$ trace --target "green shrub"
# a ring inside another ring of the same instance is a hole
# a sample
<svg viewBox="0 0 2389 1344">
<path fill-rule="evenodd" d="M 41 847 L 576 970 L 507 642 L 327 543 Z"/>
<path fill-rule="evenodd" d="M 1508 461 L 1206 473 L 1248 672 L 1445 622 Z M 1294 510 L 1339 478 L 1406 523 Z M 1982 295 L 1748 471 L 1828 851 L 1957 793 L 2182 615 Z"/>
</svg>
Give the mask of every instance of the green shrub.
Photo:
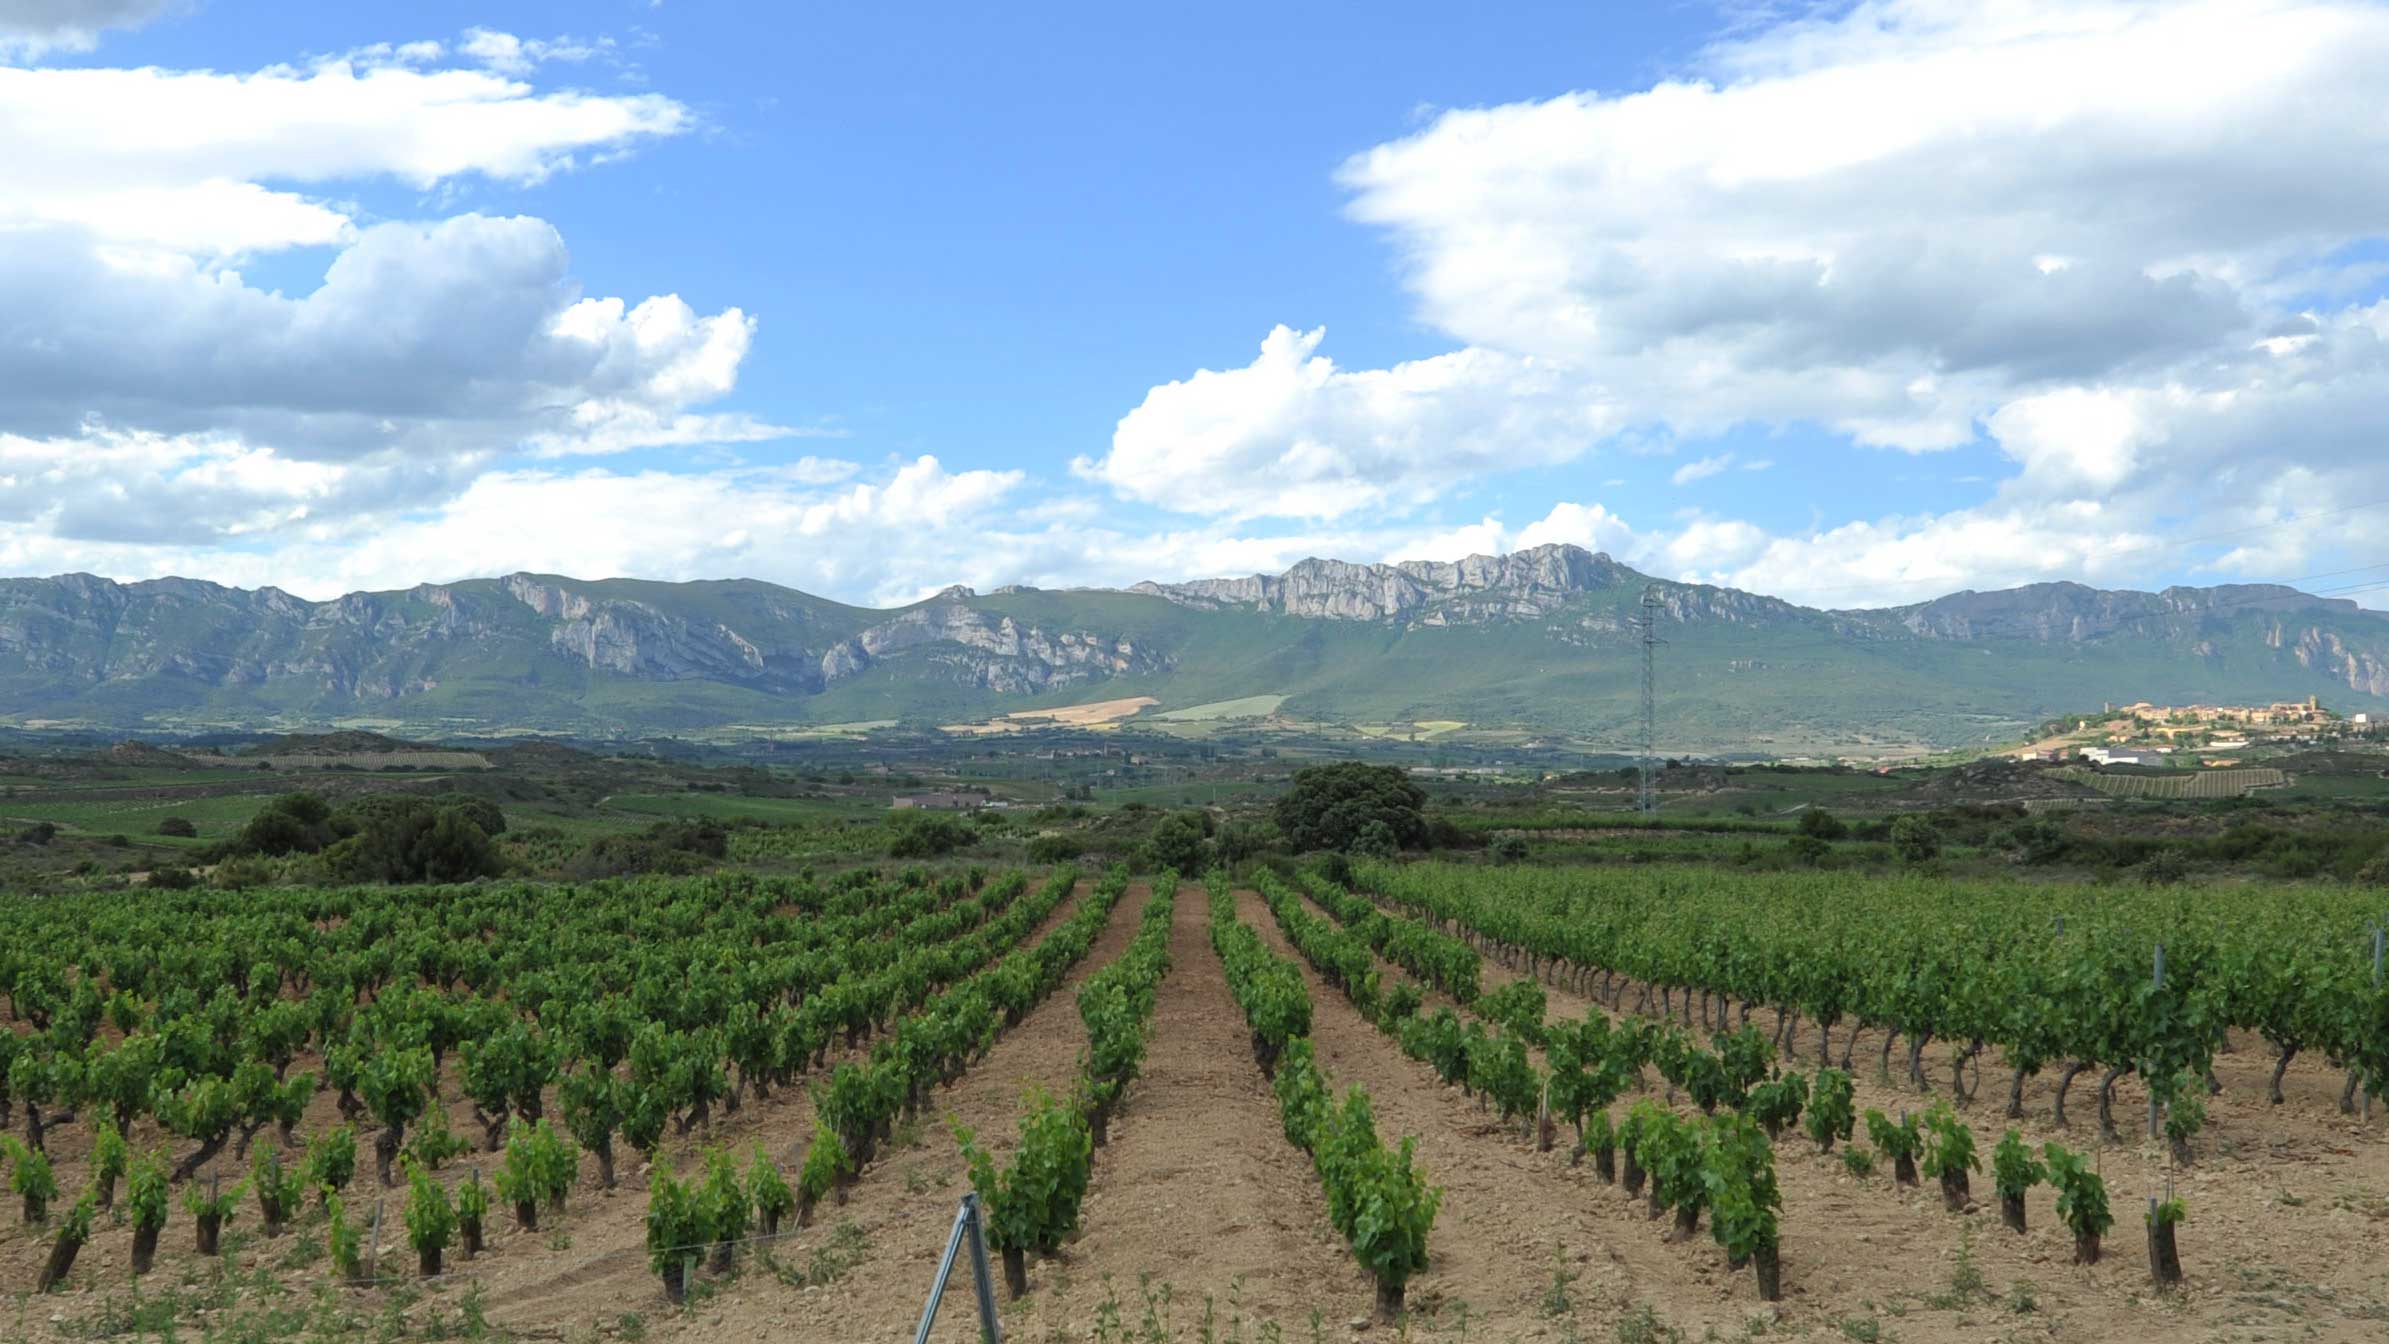
<svg viewBox="0 0 2389 1344">
<path fill-rule="evenodd" d="M 1026 858 L 1031 863 L 1045 865 L 1066 863 L 1079 857 L 1084 851 L 1084 846 L 1077 836 L 1065 833 L 1050 833 L 1031 838 L 1026 847 Z"/>
<path fill-rule="evenodd" d="M 1273 817 L 1291 848 L 1298 852 L 1317 850 L 1351 851 L 1365 838 L 1375 847 L 1390 850 L 1418 846 L 1426 841 L 1425 793 L 1402 767 L 1354 761 L 1307 767 L 1297 771 L 1287 792 L 1274 804 Z"/>
<path fill-rule="evenodd" d="M 1807 1109 L 1806 1131 L 1822 1150 L 1830 1150 L 1837 1140 L 1850 1140 L 1854 1130 L 1854 1085 L 1849 1075 L 1841 1070 L 1828 1068 L 1817 1070 Z"/>
<path fill-rule="evenodd" d="M 1939 829 L 1929 818 L 1916 815 L 1905 815 L 1896 819 L 1890 827 L 1890 840 L 1894 850 L 1904 862 L 1913 865 L 1929 862 L 1939 855 L 1942 841 Z"/>
<path fill-rule="evenodd" d="M 161 1157 L 151 1153 L 133 1161 L 128 1174 L 126 1208 L 128 1218 L 137 1228 L 161 1228 L 168 1217 L 170 1197 L 167 1165 Z"/>
<path fill-rule="evenodd" d="M 953 1130 L 987 1215 L 990 1239 L 997 1248 L 1051 1255 L 1078 1229 L 1081 1204 L 1090 1174 L 1092 1139 L 1084 1120 L 1074 1108 L 1056 1101 L 1041 1089 L 1032 1089 L 1011 1164 L 999 1172 L 990 1153 L 977 1145 L 970 1130 L 956 1123 Z"/>
<path fill-rule="evenodd" d="M 944 857 L 976 841 L 977 835 L 971 828 L 953 816 L 938 812 L 916 811 L 897 824 L 888 847 L 889 857 L 901 859 L 923 859 Z"/>
<path fill-rule="evenodd" d="M 798 1192 L 807 1204 L 814 1204 L 831 1193 L 840 1180 L 854 1171 L 854 1163 L 839 1135 L 827 1124 L 817 1118 L 812 1138 L 800 1169 Z"/>
<path fill-rule="evenodd" d="M 325 1202 L 327 1216 L 326 1243 L 334 1273 L 347 1280 L 359 1280 L 363 1273 L 361 1233 L 348 1219 L 344 1203 L 337 1194 L 327 1194 Z"/>
<path fill-rule="evenodd" d="M 438 1272 L 440 1254 L 453 1238 L 457 1226 L 456 1212 L 446 1189 L 422 1164 L 410 1159 L 406 1164 L 408 1195 L 403 1217 L 410 1243 L 417 1252 L 427 1275 Z"/>
<path fill-rule="evenodd" d="M 343 1125 L 314 1136 L 308 1142 L 303 1165 L 307 1186 L 322 1191 L 335 1191 L 345 1188 L 354 1175 L 357 1157 L 356 1135 L 353 1126 Z"/>
<path fill-rule="evenodd" d="M 754 1149 L 747 1176 L 747 1185 L 763 1235 L 769 1236 L 778 1233 L 782 1221 L 796 1206 L 796 1194 L 789 1186 L 778 1167 L 759 1144 Z"/>
<path fill-rule="evenodd" d="M 2057 1192 L 2057 1214 L 2077 1239 L 2077 1257 L 2087 1260 L 2096 1259 L 2096 1243 L 2114 1223 L 2102 1177 L 2090 1169 L 2087 1158 L 2052 1142 L 2044 1147 L 2048 1179 Z"/>
</svg>

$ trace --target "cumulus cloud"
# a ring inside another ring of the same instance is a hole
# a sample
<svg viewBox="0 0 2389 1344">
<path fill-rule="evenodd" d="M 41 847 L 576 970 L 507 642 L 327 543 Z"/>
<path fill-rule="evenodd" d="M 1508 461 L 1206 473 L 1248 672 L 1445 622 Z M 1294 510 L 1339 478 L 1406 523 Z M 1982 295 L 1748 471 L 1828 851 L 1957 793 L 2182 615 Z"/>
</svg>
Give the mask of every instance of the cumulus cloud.
<svg viewBox="0 0 2389 1344">
<path fill-rule="evenodd" d="M 9 191 L 0 195 L 0 228 L 69 224 L 106 243 L 212 258 L 347 241 L 354 230 L 348 209 L 310 192 L 343 182 L 384 178 L 423 190 L 470 176 L 526 184 L 573 167 L 589 155 L 619 151 L 690 130 L 695 118 L 681 103 L 659 94 L 600 95 L 538 89 L 489 69 L 424 67 L 393 55 L 355 55 L 246 72 L 102 68 L 0 68 L 0 142 L 9 144 Z"/>
<path fill-rule="evenodd" d="M 1452 474 L 1567 460 L 1612 426 L 1608 408 L 1533 359 L 1474 349 L 1379 370 L 1342 371 L 1320 350 L 1324 329 L 1299 332 L 1280 325 L 1266 337 L 1254 362 L 1240 369 L 1199 371 L 1187 380 L 1155 388 L 1119 424 L 1108 455 L 1077 460 L 1073 470 L 1128 497 L 1180 510 L 1243 518 L 1270 515 L 1326 519 L 1384 503 L 1408 507 L 1439 493 Z"/>
<path fill-rule="evenodd" d="M 250 287 L 238 275 L 171 258 L 142 268 L 112 266 L 72 233 L 21 231 L 0 255 L 0 323 L 41 337 L 11 343 L 18 355 L 0 366 L 0 430 L 55 435 L 86 419 L 161 432 L 231 431 L 308 457 L 338 457 L 390 446 L 442 452 L 507 448 L 536 433 L 551 448 L 586 438 L 611 449 L 639 439 L 670 441 L 671 412 L 727 393 L 753 334 L 753 322 L 738 309 L 703 317 L 673 295 L 627 307 L 619 300 L 579 299 L 561 236 L 542 220 L 465 215 L 431 224 L 394 223 L 369 227 L 333 259 L 319 288 L 298 298 Z"/>
<path fill-rule="evenodd" d="M 521 185 L 689 128 L 690 114 L 668 97 L 547 92 L 489 69 L 444 67 L 441 43 L 414 42 L 253 72 L 0 68 L 0 141 L 10 145 L 10 189 L 0 200 L 0 432 L 0 520 L 25 563 L 144 543 L 187 563 L 194 545 L 241 545 L 252 558 L 284 544 L 327 546 L 457 496 L 511 460 L 769 441 L 794 433 L 744 413 L 707 408 L 731 393 L 754 336 L 755 320 L 737 307 L 706 315 L 671 293 L 634 301 L 583 293 L 562 237 L 542 219 L 468 214 L 427 221 L 375 221 L 329 192 L 379 180 L 432 190 L 474 176 Z M 329 249 L 320 284 L 293 292 L 249 283 L 241 259 L 304 247 Z M 466 35 L 467 58 L 498 67 L 574 58 L 555 44 L 529 44 L 507 59 L 479 31 Z"/>
<path fill-rule="evenodd" d="M 1562 460 L 1637 436 L 1699 444 L 1738 424 L 1823 426 L 1847 445 L 1819 452 L 1928 452 L 1987 442 L 2014 464 L 1978 504 L 1946 514 L 1889 517 L 1768 543 L 1764 561 L 1711 564 L 1714 572 L 1823 588 L 1878 575 L 1885 593 L 1965 578 L 2013 557 L 2025 573 L 2102 574 L 2102 538 L 2155 528 L 2206 529 L 2296 485 L 2331 498 L 2389 498 L 2389 458 L 2376 442 L 2389 375 L 2376 246 L 2389 232 L 2389 119 L 2379 115 L 2378 71 L 2389 63 L 2389 7 L 2350 0 L 1863 0 L 1750 30 L 1651 86 L 1452 111 L 1345 164 L 1352 214 L 1392 240 L 1421 317 L 1456 343 L 1451 353 L 1385 370 L 1335 368 L 1286 335 L 1253 369 L 1201 375 L 1151 391 L 1090 474 L 1128 497 L 1213 516 L 1305 515 L 1437 497 L 1483 475 Z M 1358 394 L 1443 367 L 1474 375 L 1432 397 Z M 1675 472 L 1679 485 L 1733 465 L 1711 451 Z M 1711 530 L 1693 549 L 1741 555 L 1753 542 Z M 2348 535 L 2344 526 L 2303 539 L 2309 549 Z"/>
</svg>

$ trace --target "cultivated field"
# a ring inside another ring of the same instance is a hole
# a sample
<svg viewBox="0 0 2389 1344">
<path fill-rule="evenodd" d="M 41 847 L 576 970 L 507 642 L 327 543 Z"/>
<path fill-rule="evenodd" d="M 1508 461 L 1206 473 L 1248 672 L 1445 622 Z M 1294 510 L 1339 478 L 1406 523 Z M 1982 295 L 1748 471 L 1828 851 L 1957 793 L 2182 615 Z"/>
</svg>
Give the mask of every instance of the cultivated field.
<svg viewBox="0 0 2389 1344">
<path fill-rule="evenodd" d="M 2061 772 L 2064 776 L 2116 797 L 2182 800 L 2212 800 L 2239 797 L 2256 790 L 2282 787 L 2289 782 L 2288 775 L 2276 768 L 2252 767 L 2145 775 L 2112 773 L 2074 769 Z"/>
<path fill-rule="evenodd" d="M 893 1339 L 907 1337 L 970 1170 L 958 1131 L 985 1148 L 999 1244 L 1022 1244 L 1028 1294 L 1006 1308 L 1015 1339 L 1336 1339 L 1363 1332 L 1397 1283 L 1413 1339 L 2140 1339 L 2378 1339 L 2389 1316 L 2389 1117 L 2342 1113 L 2348 1067 L 2381 1082 L 2389 1032 L 2362 892 L 2338 886 L 2136 890 L 1826 874 L 1385 864 L 1200 884 L 1073 872 L 651 880 L 586 885 L 69 895 L 0 906 L 12 1183 L 44 1216 L 0 1234 L 0 1281 L 29 1291 L 77 1228 L 76 1198 L 118 1166 L 56 1293 L 20 1302 L 9 1338 L 391 1338 L 500 1332 L 538 1339 Z M 2152 1198 L 2178 1236 L 2184 1283 L 2154 1286 L 2145 1233 Z M 956 1290 L 936 1338 L 969 1340 L 967 1291 Z M 220 1255 L 198 1254 L 200 1215 L 225 1212 Z M 131 1273 L 139 1225 L 158 1228 L 154 1268 Z M 456 1222 L 482 1198 L 478 1255 Z M 2105 1232 L 2096 1263 L 2076 1263 L 2091 1229 Z"/>
</svg>

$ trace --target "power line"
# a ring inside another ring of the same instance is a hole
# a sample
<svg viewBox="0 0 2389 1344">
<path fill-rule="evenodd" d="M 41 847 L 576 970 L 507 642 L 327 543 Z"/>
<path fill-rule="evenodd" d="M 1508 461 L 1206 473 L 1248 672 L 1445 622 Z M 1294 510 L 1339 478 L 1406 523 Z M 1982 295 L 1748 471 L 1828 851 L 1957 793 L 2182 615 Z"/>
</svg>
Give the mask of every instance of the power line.
<svg viewBox="0 0 2389 1344">
<path fill-rule="evenodd" d="M 1641 649 L 1641 722 L 1642 734 L 1639 776 L 1638 810 L 1646 815 L 1657 811 L 1655 748 L 1655 649 L 1662 641 L 1655 634 L 1657 617 L 1665 602 L 1656 584 L 1648 584 L 1642 592 L 1638 619 Z"/>
</svg>

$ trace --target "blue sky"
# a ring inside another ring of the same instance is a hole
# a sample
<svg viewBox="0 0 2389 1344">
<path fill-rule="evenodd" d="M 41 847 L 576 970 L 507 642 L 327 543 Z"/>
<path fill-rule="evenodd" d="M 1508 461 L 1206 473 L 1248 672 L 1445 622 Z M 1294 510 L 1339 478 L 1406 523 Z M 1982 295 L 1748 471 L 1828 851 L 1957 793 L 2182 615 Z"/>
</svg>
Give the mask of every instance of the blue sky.
<svg viewBox="0 0 2389 1344">
<path fill-rule="evenodd" d="M 1 226 L 25 264 L 0 268 L 0 347 L 23 355 L 0 379 L 0 568 L 273 583 L 309 595 L 518 569 L 678 578 L 745 573 L 863 602 L 900 602 L 951 582 L 1117 583 L 1279 567 L 1304 554 L 1436 559 L 1557 540 L 1606 548 L 1647 569 L 1845 606 L 2056 577 L 2126 586 L 2289 578 L 2378 561 L 2389 470 L 2363 428 L 2389 406 L 2389 169 L 2365 60 L 2389 53 L 2389 12 L 2374 4 L 2263 0 L 2202 6 L 1872 0 L 1861 4 L 1434 7 L 794 6 L 666 3 L 285 6 L 229 0 L 88 0 L 74 20 L 0 1 L 0 134 L 56 139 Z"/>
</svg>

